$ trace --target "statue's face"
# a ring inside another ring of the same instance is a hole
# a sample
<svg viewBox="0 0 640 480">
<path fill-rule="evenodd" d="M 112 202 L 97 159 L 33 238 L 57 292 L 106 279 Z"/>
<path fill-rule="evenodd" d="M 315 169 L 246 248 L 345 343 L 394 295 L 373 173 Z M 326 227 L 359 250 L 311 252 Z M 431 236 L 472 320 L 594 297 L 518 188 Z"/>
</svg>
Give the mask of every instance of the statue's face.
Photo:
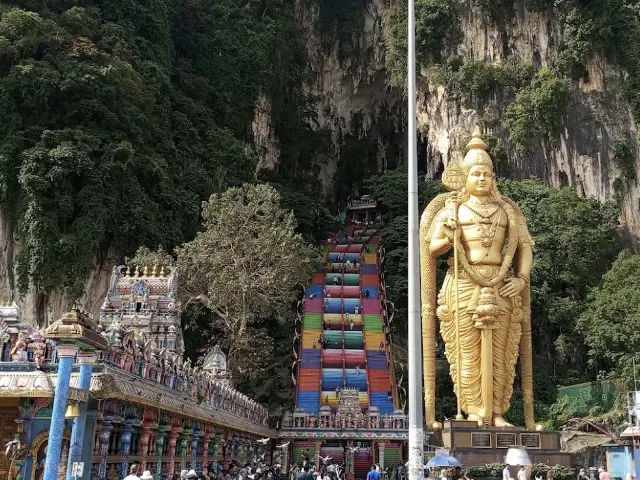
<svg viewBox="0 0 640 480">
<path fill-rule="evenodd" d="M 480 197 L 485 197 L 490 195 L 492 191 L 493 181 L 493 173 L 490 167 L 486 165 L 475 165 L 470 170 L 466 182 L 466 189 L 468 194 Z"/>
</svg>

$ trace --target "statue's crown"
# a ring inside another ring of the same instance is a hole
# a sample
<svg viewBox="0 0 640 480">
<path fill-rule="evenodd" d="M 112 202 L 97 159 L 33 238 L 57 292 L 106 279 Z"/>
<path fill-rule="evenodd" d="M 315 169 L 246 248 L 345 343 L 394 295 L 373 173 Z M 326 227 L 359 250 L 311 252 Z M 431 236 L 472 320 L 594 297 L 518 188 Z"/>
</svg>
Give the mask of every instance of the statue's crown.
<svg viewBox="0 0 640 480">
<path fill-rule="evenodd" d="M 467 174 L 473 166 L 480 165 L 484 165 L 489 166 L 493 171 L 493 166 L 491 158 L 487 152 L 488 146 L 482 139 L 479 132 L 475 131 L 473 134 L 471 139 L 466 146 L 466 154 L 462 163 L 462 167 Z"/>
</svg>

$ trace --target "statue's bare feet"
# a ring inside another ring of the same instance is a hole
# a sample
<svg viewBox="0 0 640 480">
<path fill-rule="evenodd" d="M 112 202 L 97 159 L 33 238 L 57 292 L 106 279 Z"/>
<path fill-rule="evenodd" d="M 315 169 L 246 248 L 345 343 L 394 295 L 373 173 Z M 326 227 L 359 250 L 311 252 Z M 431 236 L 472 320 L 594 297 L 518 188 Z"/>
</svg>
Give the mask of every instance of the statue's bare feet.
<svg viewBox="0 0 640 480">
<path fill-rule="evenodd" d="M 476 414 L 470 413 L 467 418 L 468 421 L 473 421 L 477 423 L 480 427 L 484 426 L 484 423 L 482 418 Z"/>
<path fill-rule="evenodd" d="M 494 415 L 494 417 L 493 422 L 495 427 L 512 427 L 513 425 L 508 422 L 500 415 Z"/>
</svg>

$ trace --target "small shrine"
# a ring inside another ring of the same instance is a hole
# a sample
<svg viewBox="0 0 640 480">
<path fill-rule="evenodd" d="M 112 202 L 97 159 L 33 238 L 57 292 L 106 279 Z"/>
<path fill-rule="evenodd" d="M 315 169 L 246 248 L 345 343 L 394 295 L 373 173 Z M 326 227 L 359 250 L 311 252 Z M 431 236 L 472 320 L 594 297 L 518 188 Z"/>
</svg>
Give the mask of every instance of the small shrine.
<svg viewBox="0 0 640 480">
<path fill-rule="evenodd" d="M 116 336 L 120 327 L 141 332 L 149 340 L 153 341 L 158 350 L 167 349 L 170 353 L 182 356 L 184 349 L 180 320 L 180 305 L 176 298 L 177 288 L 177 274 L 171 266 L 120 266 L 114 267 L 107 295 L 101 308 L 99 321 L 102 328 L 110 331 Z"/>
<path fill-rule="evenodd" d="M 231 385 L 231 375 L 227 365 L 227 359 L 219 345 L 215 345 L 212 349 L 202 360 L 202 370 L 213 376 L 221 383 Z"/>
</svg>

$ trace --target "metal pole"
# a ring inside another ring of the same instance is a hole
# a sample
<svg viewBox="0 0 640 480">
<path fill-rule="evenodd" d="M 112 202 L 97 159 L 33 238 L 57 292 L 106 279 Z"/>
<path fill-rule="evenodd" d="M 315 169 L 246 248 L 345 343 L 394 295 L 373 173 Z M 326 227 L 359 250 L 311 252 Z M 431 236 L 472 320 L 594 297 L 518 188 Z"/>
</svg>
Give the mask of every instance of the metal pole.
<svg viewBox="0 0 640 480">
<path fill-rule="evenodd" d="M 407 91 L 408 101 L 408 261 L 408 319 L 409 421 L 409 480 L 423 480 L 423 444 L 424 438 L 422 386 L 422 346 L 419 256 L 418 211 L 418 192 L 416 120 L 416 70 L 415 47 L 415 21 L 414 0 L 408 0 L 408 87 Z"/>
</svg>

